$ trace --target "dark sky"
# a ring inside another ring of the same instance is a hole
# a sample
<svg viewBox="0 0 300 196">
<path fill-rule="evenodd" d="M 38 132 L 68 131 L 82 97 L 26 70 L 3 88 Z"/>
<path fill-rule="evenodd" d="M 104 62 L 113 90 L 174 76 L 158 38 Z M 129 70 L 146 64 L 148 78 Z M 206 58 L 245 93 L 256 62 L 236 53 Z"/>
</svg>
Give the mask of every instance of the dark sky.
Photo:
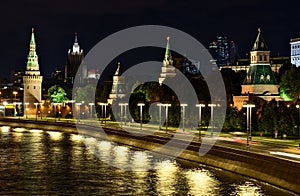
<svg viewBox="0 0 300 196">
<path fill-rule="evenodd" d="M 251 48 L 257 33 L 257 28 L 261 26 L 263 35 L 273 55 L 289 56 L 289 39 L 300 36 L 300 17 L 299 13 L 300 1 L 244 0 L 210 0 L 206 1 L 198 0 L 92 0 L 81 1 L 61 0 L 5 0 L 0 0 L 0 20 L 1 28 L 0 33 L 1 41 L 0 64 L 1 68 L 0 77 L 8 77 L 12 69 L 24 69 L 26 65 L 26 59 L 29 49 L 31 26 L 35 27 L 36 40 L 40 66 L 43 75 L 48 76 L 56 68 L 63 68 L 65 63 L 68 49 L 72 47 L 75 32 L 77 31 L 80 45 L 86 53 L 103 38 L 119 30 L 138 25 L 164 25 L 180 29 L 193 36 L 206 46 L 219 35 L 226 35 L 237 44 L 239 54 L 242 58 Z"/>
</svg>

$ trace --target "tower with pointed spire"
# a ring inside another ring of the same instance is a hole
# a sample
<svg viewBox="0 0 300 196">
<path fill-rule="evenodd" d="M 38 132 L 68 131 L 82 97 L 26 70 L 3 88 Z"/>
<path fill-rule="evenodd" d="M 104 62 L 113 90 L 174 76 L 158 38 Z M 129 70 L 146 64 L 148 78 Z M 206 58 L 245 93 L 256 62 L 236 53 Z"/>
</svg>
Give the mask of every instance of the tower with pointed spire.
<svg viewBox="0 0 300 196">
<path fill-rule="evenodd" d="M 36 51 L 36 45 L 34 33 L 34 28 L 32 28 L 30 44 L 30 48 L 29 53 L 27 58 L 27 62 L 25 74 L 23 77 L 24 91 L 24 103 L 29 103 L 28 107 L 34 107 L 34 103 L 39 102 L 41 102 L 42 98 L 42 84 L 43 76 L 40 75 L 39 65 L 38 61 L 38 57 Z"/>
<path fill-rule="evenodd" d="M 124 87 L 125 83 L 125 79 L 124 76 L 121 75 L 121 66 L 120 62 L 118 62 L 118 66 L 116 71 L 113 77 L 113 81 L 111 93 L 109 95 L 108 103 L 111 104 L 113 103 L 113 100 L 120 99 L 124 97 L 125 97 Z"/>
<path fill-rule="evenodd" d="M 171 78 L 176 76 L 175 69 L 175 67 L 173 65 L 173 61 L 170 48 L 170 38 L 168 35 L 167 40 L 167 42 L 165 54 L 163 62 L 162 70 L 159 79 L 159 84 L 162 85 L 163 81 L 167 78 Z"/>
<path fill-rule="evenodd" d="M 270 64 L 270 51 L 262 35 L 260 27 L 258 30 L 258 34 L 255 41 L 251 51 L 250 52 L 250 66 L 247 72 L 246 77 L 242 86 L 241 96 L 233 96 L 234 106 L 238 108 L 238 109 L 242 109 L 244 104 L 248 104 L 251 100 L 256 99 L 262 101 L 269 101 L 273 100 L 279 101 L 283 101 L 279 94 L 278 85 Z"/>
<path fill-rule="evenodd" d="M 86 78 L 87 74 L 87 67 L 83 60 L 84 58 L 84 53 L 80 46 L 78 42 L 78 36 L 76 32 L 74 42 L 72 49 L 69 49 L 68 54 L 67 60 L 65 68 L 65 79 L 67 83 L 73 84 L 77 73 L 78 72 L 80 83 Z M 81 63 L 83 65 L 80 67 Z"/>
<path fill-rule="evenodd" d="M 273 72 L 270 65 L 270 51 L 262 35 L 260 27 L 259 29 L 257 37 L 255 41 L 252 49 L 250 53 L 250 67 L 248 71 L 243 85 L 242 86 L 242 94 L 248 94 L 246 93 L 253 94 L 279 94 L 277 82 Z"/>
</svg>

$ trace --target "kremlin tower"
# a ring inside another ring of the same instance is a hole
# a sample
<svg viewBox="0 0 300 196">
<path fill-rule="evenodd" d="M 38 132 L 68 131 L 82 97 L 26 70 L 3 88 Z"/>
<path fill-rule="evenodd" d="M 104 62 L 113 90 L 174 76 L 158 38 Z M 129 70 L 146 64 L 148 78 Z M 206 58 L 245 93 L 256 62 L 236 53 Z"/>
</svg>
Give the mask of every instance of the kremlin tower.
<svg viewBox="0 0 300 196">
<path fill-rule="evenodd" d="M 23 77 L 24 91 L 24 103 L 29 103 L 28 107 L 34 107 L 34 103 L 40 103 L 42 99 L 42 84 L 43 76 L 40 75 L 39 65 L 38 61 L 38 57 L 36 53 L 36 46 L 34 34 L 34 28 L 32 28 L 31 38 L 30 43 L 30 50 L 27 58 L 27 62 L 25 74 Z"/>
<path fill-rule="evenodd" d="M 174 65 L 173 67 L 173 62 L 171 54 L 169 39 L 170 41 L 170 37 L 167 37 L 167 43 L 166 47 L 165 56 L 163 62 L 162 71 L 159 78 L 159 84 L 162 85 L 163 81 L 167 78 L 172 78 L 172 77 L 176 76 L 175 69 Z"/>
</svg>

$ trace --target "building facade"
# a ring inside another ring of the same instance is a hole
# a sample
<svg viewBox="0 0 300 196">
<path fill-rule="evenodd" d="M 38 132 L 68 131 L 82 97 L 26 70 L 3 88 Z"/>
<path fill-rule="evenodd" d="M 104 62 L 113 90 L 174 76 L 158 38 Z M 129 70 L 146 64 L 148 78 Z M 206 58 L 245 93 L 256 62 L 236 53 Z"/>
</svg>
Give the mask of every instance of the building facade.
<svg viewBox="0 0 300 196">
<path fill-rule="evenodd" d="M 246 77 L 242 86 L 241 96 L 233 96 L 234 106 L 240 109 L 244 106 L 242 105 L 250 102 L 249 97 L 259 98 L 266 101 L 270 101 L 274 99 L 278 101 L 284 100 L 279 95 L 278 85 L 270 64 L 270 52 L 262 35 L 260 29 L 258 29 L 258 34 L 253 46 L 252 50 L 250 52 L 250 66 L 247 72 Z"/>
<path fill-rule="evenodd" d="M 290 40 L 291 50 L 291 64 L 296 65 L 298 68 L 300 65 L 300 38 L 295 38 Z"/>
<path fill-rule="evenodd" d="M 31 38 L 30 43 L 30 50 L 27 58 L 27 62 L 25 74 L 23 77 L 24 93 L 23 100 L 25 105 L 26 104 L 28 103 L 28 107 L 34 107 L 34 103 L 40 103 L 42 100 L 42 84 L 43 76 L 40 75 L 40 72 L 38 60 L 38 56 L 36 52 L 36 46 L 34 34 L 34 28 L 32 28 Z"/>
</svg>

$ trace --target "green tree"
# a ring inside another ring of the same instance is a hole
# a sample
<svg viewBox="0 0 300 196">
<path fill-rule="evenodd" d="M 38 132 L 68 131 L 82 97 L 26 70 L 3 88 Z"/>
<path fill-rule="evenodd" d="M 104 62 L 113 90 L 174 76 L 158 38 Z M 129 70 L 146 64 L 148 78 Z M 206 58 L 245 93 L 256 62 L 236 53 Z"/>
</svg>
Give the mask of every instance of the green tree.
<svg viewBox="0 0 300 196">
<path fill-rule="evenodd" d="M 91 85 L 87 85 L 83 87 L 79 87 L 76 89 L 76 93 L 74 97 L 77 102 L 81 102 L 83 101 L 87 103 L 91 103 L 95 102 L 95 99 L 92 98 L 96 96 L 92 96 L 93 92 L 95 95 L 95 87 Z"/>
<path fill-rule="evenodd" d="M 228 106 L 226 113 L 225 121 L 223 127 L 224 130 L 227 131 L 242 130 L 243 116 L 241 112 L 239 112 L 237 108 L 229 107 Z"/>
<path fill-rule="evenodd" d="M 61 103 L 68 100 L 67 95 L 64 89 L 58 85 L 55 85 L 51 87 L 48 90 L 48 98 L 51 103 Z"/>
<path fill-rule="evenodd" d="M 300 96 L 300 68 L 296 67 L 293 67 L 289 70 L 288 70 L 282 75 L 280 84 L 280 88 L 281 92 L 285 94 L 291 99 L 294 101 L 296 101 Z"/>
</svg>

